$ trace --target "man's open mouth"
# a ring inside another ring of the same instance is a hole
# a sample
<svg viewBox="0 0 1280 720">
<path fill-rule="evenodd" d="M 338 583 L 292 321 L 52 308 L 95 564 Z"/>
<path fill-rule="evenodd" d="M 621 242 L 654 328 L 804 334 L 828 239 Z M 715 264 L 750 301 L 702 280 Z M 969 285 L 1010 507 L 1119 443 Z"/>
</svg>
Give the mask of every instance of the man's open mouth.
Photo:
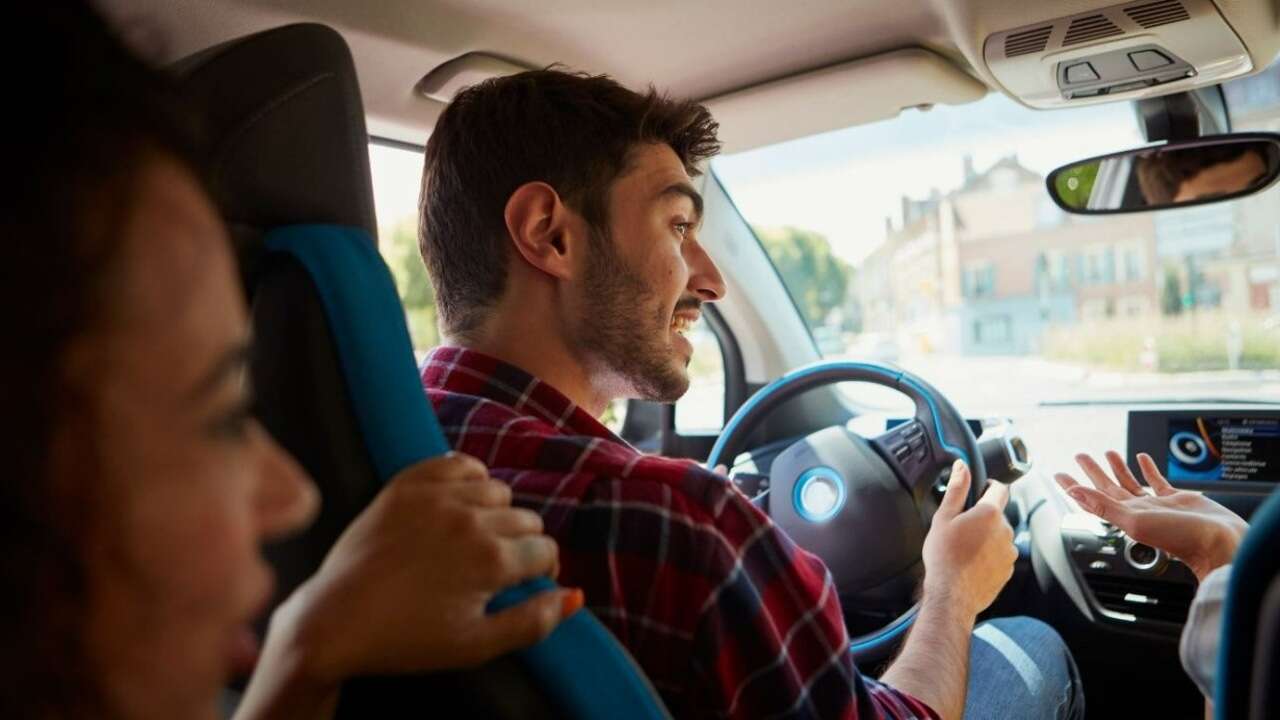
<svg viewBox="0 0 1280 720">
<path fill-rule="evenodd" d="M 673 318 L 671 329 L 676 333 L 682 336 L 688 335 L 687 334 L 697 319 L 697 315 L 678 315 Z"/>
</svg>

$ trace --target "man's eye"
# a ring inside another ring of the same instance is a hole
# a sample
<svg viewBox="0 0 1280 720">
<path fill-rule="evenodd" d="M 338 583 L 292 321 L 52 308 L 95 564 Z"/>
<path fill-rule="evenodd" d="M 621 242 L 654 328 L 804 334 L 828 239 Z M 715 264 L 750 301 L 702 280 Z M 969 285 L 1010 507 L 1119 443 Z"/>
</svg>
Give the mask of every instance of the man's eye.
<svg viewBox="0 0 1280 720">
<path fill-rule="evenodd" d="M 692 226 L 692 223 L 682 222 L 673 224 L 677 233 L 683 238 L 687 236 Z"/>
</svg>

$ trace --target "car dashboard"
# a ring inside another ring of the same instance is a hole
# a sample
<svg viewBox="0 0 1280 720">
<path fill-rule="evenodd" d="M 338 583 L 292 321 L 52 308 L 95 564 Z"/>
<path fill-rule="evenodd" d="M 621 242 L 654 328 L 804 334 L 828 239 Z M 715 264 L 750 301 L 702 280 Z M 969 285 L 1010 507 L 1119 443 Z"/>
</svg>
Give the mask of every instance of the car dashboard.
<svg viewBox="0 0 1280 720">
<path fill-rule="evenodd" d="M 1108 449 L 1119 450 L 1133 463 L 1138 452 L 1150 454 L 1176 487 L 1204 492 L 1246 518 L 1280 482 L 1280 409 L 1241 405 L 1130 406 L 1098 404 L 1045 405 L 1017 419 L 990 417 L 970 419 L 991 479 L 1014 483 L 1008 517 L 1015 527 L 1031 585 L 1059 598 L 1079 619 L 1102 630 L 1175 640 L 1186 619 L 1197 583 L 1187 566 L 1158 549 L 1133 540 L 1117 528 L 1084 511 L 1058 487 L 1052 476 L 1059 471 L 1084 479 L 1073 457 L 1083 451 L 1099 456 Z M 754 450 L 738 459 L 733 478 L 748 495 L 757 496 L 767 489 L 771 459 L 797 439 L 790 438 Z M 893 415 L 868 413 L 849 420 L 848 430 L 869 438 L 885 434 L 907 420 Z M 1025 612 L 1025 598 L 1003 597 L 997 604 L 1012 612 Z M 1021 592 L 1013 582 L 1007 596 Z M 939 481 L 939 492 L 945 485 L 945 474 Z"/>
</svg>

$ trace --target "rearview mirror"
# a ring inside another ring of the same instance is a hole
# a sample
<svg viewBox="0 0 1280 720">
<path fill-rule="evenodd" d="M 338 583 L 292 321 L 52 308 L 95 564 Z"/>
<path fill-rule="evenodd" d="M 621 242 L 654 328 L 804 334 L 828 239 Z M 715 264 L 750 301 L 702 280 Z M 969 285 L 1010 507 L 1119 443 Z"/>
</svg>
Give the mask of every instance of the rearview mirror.
<svg viewBox="0 0 1280 720">
<path fill-rule="evenodd" d="M 1249 133 L 1217 136 L 1125 151 L 1069 164 L 1050 173 L 1047 179 L 1049 193 L 1060 207 L 1069 212 L 1083 214 L 1127 213 L 1193 205 L 1232 199 L 1256 192 L 1270 185 L 1280 174 L 1280 135 L 1268 133 Z"/>
</svg>

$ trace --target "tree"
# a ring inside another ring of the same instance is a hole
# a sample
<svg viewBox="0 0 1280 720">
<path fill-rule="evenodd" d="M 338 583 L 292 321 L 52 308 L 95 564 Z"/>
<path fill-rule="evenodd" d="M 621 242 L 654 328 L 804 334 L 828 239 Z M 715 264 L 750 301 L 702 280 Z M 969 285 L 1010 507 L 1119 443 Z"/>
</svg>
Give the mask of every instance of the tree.
<svg viewBox="0 0 1280 720">
<path fill-rule="evenodd" d="M 425 350 L 439 344 L 434 293 L 418 248 L 416 218 L 407 218 L 394 227 L 390 233 L 384 233 L 384 246 L 382 251 L 394 278 L 406 312 L 406 317 L 415 349 Z"/>
<path fill-rule="evenodd" d="M 1177 315 L 1181 313 L 1183 308 L 1183 301 L 1180 275 L 1175 267 L 1169 266 L 1165 269 L 1161 300 L 1162 312 L 1166 315 Z"/>
<path fill-rule="evenodd" d="M 788 291 L 811 328 L 823 325 L 832 310 L 845 304 L 853 278 L 853 268 L 832 253 L 829 241 L 822 234 L 792 227 L 776 228 L 756 228 L 756 232 L 779 273 Z"/>
</svg>

